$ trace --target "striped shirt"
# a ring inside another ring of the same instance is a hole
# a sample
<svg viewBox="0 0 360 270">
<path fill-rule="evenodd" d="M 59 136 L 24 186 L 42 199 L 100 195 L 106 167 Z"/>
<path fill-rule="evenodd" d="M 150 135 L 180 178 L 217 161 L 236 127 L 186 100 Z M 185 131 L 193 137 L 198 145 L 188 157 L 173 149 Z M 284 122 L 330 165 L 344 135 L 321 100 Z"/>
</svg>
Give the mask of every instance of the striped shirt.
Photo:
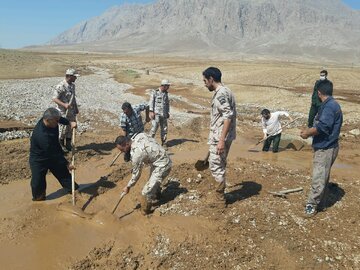
<svg viewBox="0 0 360 270">
<path fill-rule="evenodd" d="M 131 115 L 129 116 L 128 116 L 124 113 L 123 112 L 120 116 L 120 126 L 124 131 L 125 132 L 127 137 L 131 137 L 135 134 L 138 133 L 142 133 L 144 130 L 144 126 L 142 121 L 141 112 L 145 110 L 148 106 L 146 103 L 142 103 L 137 105 L 133 107 L 133 111 Z"/>
</svg>

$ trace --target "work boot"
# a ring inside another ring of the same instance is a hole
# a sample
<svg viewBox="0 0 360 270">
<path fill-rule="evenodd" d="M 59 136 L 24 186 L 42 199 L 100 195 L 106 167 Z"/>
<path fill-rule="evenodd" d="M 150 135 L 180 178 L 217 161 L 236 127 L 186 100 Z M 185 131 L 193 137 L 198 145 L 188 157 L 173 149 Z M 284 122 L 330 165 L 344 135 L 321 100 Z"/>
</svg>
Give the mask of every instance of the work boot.
<svg viewBox="0 0 360 270">
<path fill-rule="evenodd" d="M 223 208 L 221 207 L 226 207 L 226 202 L 224 194 L 225 188 L 225 181 L 224 181 L 220 183 L 219 182 L 216 188 L 212 194 L 212 198 L 210 203 L 210 207 L 214 207 L 219 208 L 217 207 Z"/>
<path fill-rule="evenodd" d="M 161 198 L 161 195 L 162 189 L 160 185 L 159 185 L 155 193 L 155 198 L 158 202 Z"/>
<path fill-rule="evenodd" d="M 32 201 L 45 201 L 46 200 L 46 196 L 45 192 L 39 195 L 40 196 L 34 197 L 32 199 Z"/>
<path fill-rule="evenodd" d="M 66 138 L 66 141 L 65 148 L 68 149 L 66 150 L 70 152 L 72 150 L 71 139 L 72 138 Z"/>
<path fill-rule="evenodd" d="M 143 215 L 147 215 L 151 213 L 151 209 L 152 205 L 151 201 L 145 196 L 142 196 L 140 200 L 141 208 L 141 212 Z"/>
</svg>

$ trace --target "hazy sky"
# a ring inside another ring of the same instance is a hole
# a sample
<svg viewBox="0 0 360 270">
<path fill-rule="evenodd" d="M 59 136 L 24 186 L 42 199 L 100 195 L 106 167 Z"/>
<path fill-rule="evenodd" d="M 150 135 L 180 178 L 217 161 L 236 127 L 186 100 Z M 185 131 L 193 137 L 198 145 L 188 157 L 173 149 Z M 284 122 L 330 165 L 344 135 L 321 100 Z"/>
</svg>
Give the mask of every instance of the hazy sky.
<svg viewBox="0 0 360 270">
<path fill-rule="evenodd" d="M 59 34 L 80 22 L 99 15 L 112 6 L 120 5 L 124 3 L 147 3 L 154 2 L 154 0 L 70 0 L 3 0 L 0 6 L 0 48 L 18 48 L 31 45 L 42 44 L 50 40 Z M 354 9 L 360 9 L 360 0 L 342 0 Z"/>
</svg>

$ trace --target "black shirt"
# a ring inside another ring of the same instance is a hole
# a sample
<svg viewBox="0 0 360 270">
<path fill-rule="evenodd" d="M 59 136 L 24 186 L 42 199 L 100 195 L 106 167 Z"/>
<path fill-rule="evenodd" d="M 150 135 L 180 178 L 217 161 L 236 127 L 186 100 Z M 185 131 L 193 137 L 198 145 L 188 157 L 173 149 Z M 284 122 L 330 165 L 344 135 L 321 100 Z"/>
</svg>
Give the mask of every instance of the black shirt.
<svg viewBox="0 0 360 270">
<path fill-rule="evenodd" d="M 38 161 L 49 161 L 55 159 L 63 159 L 67 162 L 65 158 L 64 159 L 64 154 L 59 142 L 59 128 L 58 124 L 55 128 L 46 127 L 43 121 L 43 118 L 41 118 L 34 128 L 30 141 L 30 159 Z M 61 117 L 59 123 L 64 125 L 68 125 L 71 123 L 65 118 Z"/>
</svg>

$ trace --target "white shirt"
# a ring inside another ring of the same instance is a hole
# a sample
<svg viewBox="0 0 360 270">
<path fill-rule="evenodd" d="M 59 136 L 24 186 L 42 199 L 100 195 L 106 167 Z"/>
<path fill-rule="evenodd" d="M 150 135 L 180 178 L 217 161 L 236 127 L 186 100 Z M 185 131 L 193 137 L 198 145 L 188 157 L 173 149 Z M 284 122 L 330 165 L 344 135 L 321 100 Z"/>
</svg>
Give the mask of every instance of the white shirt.
<svg viewBox="0 0 360 270">
<path fill-rule="evenodd" d="M 263 116 L 262 119 L 261 118 L 263 131 L 267 136 L 274 136 L 281 133 L 282 132 L 282 128 L 279 119 L 280 116 L 284 116 L 289 117 L 289 115 L 287 112 L 283 111 L 279 111 L 277 112 L 273 112 L 268 120 L 266 120 Z"/>
</svg>

